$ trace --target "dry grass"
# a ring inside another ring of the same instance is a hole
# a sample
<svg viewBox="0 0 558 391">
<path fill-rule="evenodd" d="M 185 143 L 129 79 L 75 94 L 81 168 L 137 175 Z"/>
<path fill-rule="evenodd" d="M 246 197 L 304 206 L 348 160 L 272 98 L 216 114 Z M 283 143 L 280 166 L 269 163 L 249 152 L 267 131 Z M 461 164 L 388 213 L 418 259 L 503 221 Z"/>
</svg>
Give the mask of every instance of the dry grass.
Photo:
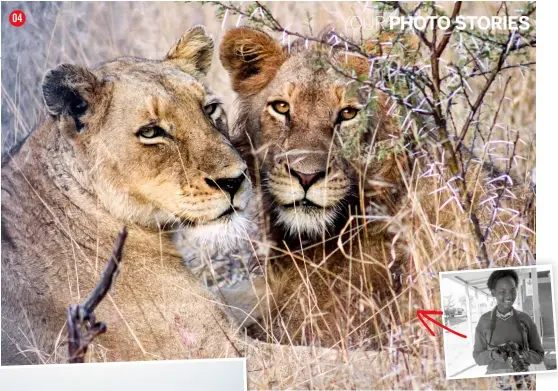
<svg viewBox="0 0 558 391">
<path fill-rule="evenodd" d="M 215 17 L 216 8 L 209 5 L 178 3 L 11 3 L 2 2 L 2 15 L 7 15 L 13 9 L 22 9 L 27 15 L 27 25 L 17 30 L 7 23 L 2 24 L 2 152 L 6 151 L 31 131 L 44 114 L 40 88 L 42 75 L 45 70 L 63 62 L 77 63 L 90 66 L 123 54 L 162 59 L 166 49 L 188 28 L 195 24 L 203 24 L 218 42 L 226 29 L 245 22 L 229 15 L 223 23 Z M 396 300 L 413 304 L 402 308 L 396 305 L 397 311 L 406 312 L 407 323 L 398 325 L 399 314 L 393 314 L 387 303 L 372 303 L 374 311 L 397 324 L 389 333 L 381 353 L 340 351 L 335 353 L 298 347 L 290 350 L 299 352 L 299 359 L 272 357 L 253 363 L 252 388 L 317 388 L 340 389 L 354 388 L 487 389 L 494 387 L 494 380 L 488 379 L 446 381 L 441 337 L 431 338 L 413 316 L 415 308 L 439 309 L 440 305 L 438 272 L 478 267 L 477 252 L 470 237 L 464 236 L 450 244 L 437 232 L 430 227 L 424 232 L 438 247 L 434 258 L 420 241 L 413 242 L 412 236 L 406 235 L 413 260 L 406 287 Z M 535 70 L 514 70 L 506 71 L 505 77 L 499 78 L 487 96 L 486 109 L 477 127 L 485 133 L 491 128 L 489 139 L 475 140 L 474 153 L 501 167 L 506 167 L 511 157 L 510 143 L 519 136 L 520 141 L 512 161 L 512 174 L 529 182 L 535 163 Z M 349 37 L 355 31 L 345 23 L 354 15 L 365 15 L 372 20 L 372 15 L 363 11 L 364 3 L 290 3 L 268 3 L 269 11 L 290 30 L 307 34 L 316 32 L 330 24 Z M 245 258 L 260 244 L 257 240 L 247 240 L 249 244 L 234 261 L 238 265 L 231 276 L 230 257 L 216 263 L 209 262 L 216 254 L 203 254 L 204 265 L 210 272 L 202 273 L 209 285 L 229 285 L 246 276 Z M 231 90 L 228 76 L 220 64 L 216 53 L 208 81 L 210 86 L 223 97 L 232 124 L 234 95 Z M 278 375 L 256 370 L 265 362 L 282 362 L 286 360 L 294 373 L 280 375 L 284 380 L 270 385 L 266 380 Z M 461 13 L 471 15 L 494 14 L 500 3 L 466 3 Z M 454 117 L 456 129 L 465 122 L 466 108 L 463 102 L 456 102 Z M 411 190 L 412 209 L 406 212 L 421 215 L 421 202 Z M 500 264 L 522 264 L 528 258 L 505 258 Z M 498 254 L 508 248 L 496 242 L 490 252 Z M 410 228 L 400 221 L 401 232 L 408 233 Z M 481 79 L 470 88 L 477 93 Z M 448 51 L 446 60 L 451 61 L 452 52 Z M 496 120 L 493 114 L 501 104 Z M 409 189 L 415 189 L 414 182 L 409 182 Z M 506 79 L 509 75 L 511 81 L 506 89 Z M 467 232 L 469 228 L 464 227 L 458 232 Z M 422 175 L 428 168 L 420 167 Z M 356 230 L 362 228 L 356 220 Z M 335 359 L 325 358 L 334 353 Z"/>
</svg>

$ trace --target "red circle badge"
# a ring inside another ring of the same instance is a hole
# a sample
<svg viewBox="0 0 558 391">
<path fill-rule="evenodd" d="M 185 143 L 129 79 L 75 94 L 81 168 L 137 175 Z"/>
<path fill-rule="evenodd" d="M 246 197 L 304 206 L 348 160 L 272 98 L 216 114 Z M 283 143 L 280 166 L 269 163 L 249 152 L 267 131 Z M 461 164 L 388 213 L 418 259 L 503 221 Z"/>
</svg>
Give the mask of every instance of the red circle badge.
<svg viewBox="0 0 558 391">
<path fill-rule="evenodd" d="M 18 27 L 22 27 L 26 20 L 26 17 L 23 11 L 19 10 L 15 10 L 10 13 L 9 17 L 9 21 L 13 26 Z"/>
</svg>

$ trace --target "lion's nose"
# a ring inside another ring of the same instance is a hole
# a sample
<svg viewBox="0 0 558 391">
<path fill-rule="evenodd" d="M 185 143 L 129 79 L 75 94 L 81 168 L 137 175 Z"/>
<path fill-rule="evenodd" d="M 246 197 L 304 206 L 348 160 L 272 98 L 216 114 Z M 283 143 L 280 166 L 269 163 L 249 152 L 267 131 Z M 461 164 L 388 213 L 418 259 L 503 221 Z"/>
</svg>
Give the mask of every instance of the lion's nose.
<svg viewBox="0 0 558 391">
<path fill-rule="evenodd" d="M 306 190 L 320 179 L 325 178 L 327 172 L 323 171 L 312 173 L 304 173 L 294 170 L 287 168 L 290 175 L 296 177 L 306 192 Z"/>
<path fill-rule="evenodd" d="M 246 177 L 244 173 L 234 178 L 222 178 L 214 180 L 209 178 L 204 179 L 208 185 L 213 188 L 219 189 L 226 192 L 230 194 L 231 201 L 240 188 Z"/>
</svg>

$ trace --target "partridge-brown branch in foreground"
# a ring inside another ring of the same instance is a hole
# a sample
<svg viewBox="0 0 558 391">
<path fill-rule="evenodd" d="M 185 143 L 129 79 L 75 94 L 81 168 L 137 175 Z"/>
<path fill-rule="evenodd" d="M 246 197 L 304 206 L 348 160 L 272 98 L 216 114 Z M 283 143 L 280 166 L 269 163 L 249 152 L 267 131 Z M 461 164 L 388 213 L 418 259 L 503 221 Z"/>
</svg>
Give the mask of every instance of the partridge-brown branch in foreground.
<svg viewBox="0 0 558 391">
<path fill-rule="evenodd" d="M 89 345 L 97 335 L 106 332 L 107 326 L 102 322 L 97 322 L 95 316 L 94 311 L 98 305 L 104 298 L 113 285 L 118 272 L 122 256 L 123 247 L 128 233 L 125 226 L 116 239 L 111 256 L 98 284 L 90 295 L 83 304 L 73 304 L 68 308 L 67 315 L 68 345 L 68 363 L 83 363 Z"/>
</svg>

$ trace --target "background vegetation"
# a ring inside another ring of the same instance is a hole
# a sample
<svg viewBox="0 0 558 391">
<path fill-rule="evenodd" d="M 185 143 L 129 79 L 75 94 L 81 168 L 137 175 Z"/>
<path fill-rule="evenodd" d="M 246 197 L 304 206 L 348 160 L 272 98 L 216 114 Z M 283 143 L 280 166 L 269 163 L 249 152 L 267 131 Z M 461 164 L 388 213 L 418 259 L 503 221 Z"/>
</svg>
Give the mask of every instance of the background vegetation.
<svg viewBox="0 0 558 391">
<path fill-rule="evenodd" d="M 203 24 L 218 42 L 227 29 L 240 25 L 256 25 L 287 44 L 298 38 L 311 38 L 327 26 L 333 27 L 339 39 L 327 44 L 344 47 L 349 54 L 366 59 L 371 66 L 367 77 L 354 76 L 362 83 L 370 83 L 392 97 L 403 128 L 407 129 L 415 141 L 430 139 L 444 162 L 456 179 L 459 202 L 468 210 L 467 191 L 461 184 L 467 169 L 467 151 L 482 157 L 505 173 L 494 190 L 505 191 L 508 176 L 518 178 L 525 184 L 521 196 L 534 200 L 535 136 L 535 58 L 536 36 L 535 27 L 521 34 L 504 31 L 454 31 L 449 35 L 426 33 L 410 30 L 403 33 L 375 30 L 373 20 L 380 14 L 467 15 L 529 15 L 533 22 L 536 16 L 535 4 L 488 2 L 464 3 L 459 7 L 452 3 L 419 3 L 319 2 L 227 3 L 179 3 L 107 2 L 67 3 L 3 2 L 1 7 L 4 20 L 13 9 L 22 9 L 28 20 L 22 28 L 15 28 L 6 22 L 2 25 L 2 152 L 6 151 L 31 131 L 45 113 L 40 94 L 41 77 L 46 70 L 64 61 L 89 66 L 122 55 L 161 58 L 186 29 L 195 24 Z M 315 355 L 313 361 L 299 362 L 301 367 L 312 366 L 312 377 L 307 384 L 290 384 L 287 376 L 284 383 L 271 386 L 279 388 L 296 388 L 319 385 L 334 389 L 357 388 L 363 384 L 374 384 L 382 388 L 492 388 L 494 380 L 446 381 L 441 338 L 431 338 L 416 321 L 405 325 L 394 325 L 388 344 L 382 353 L 366 362 L 355 363 L 347 351 L 342 364 L 347 366 L 346 378 L 330 378 L 327 366 L 320 368 L 320 355 Z M 435 309 L 440 307 L 438 271 L 480 267 L 498 264 L 528 264 L 534 261 L 534 243 L 526 243 L 521 237 L 509 238 L 515 249 L 499 258 L 489 256 L 484 246 L 485 227 L 480 227 L 473 215 L 468 232 L 472 235 L 456 245 L 468 250 L 463 257 L 456 259 L 443 252 L 435 259 L 425 259 L 419 248 L 415 257 L 415 272 L 410 277 L 417 302 Z M 248 250 L 234 254 L 202 254 L 201 262 L 191 264 L 210 285 L 229 285 L 246 276 L 244 260 L 249 254 Z M 223 97 L 232 125 L 234 118 L 234 98 L 228 77 L 216 55 L 207 83 Z M 384 53 L 371 48 L 370 42 L 383 43 Z M 498 210 L 498 197 L 491 208 Z M 355 16 L 363 23 L 360 27 Z"/>
</svg>

